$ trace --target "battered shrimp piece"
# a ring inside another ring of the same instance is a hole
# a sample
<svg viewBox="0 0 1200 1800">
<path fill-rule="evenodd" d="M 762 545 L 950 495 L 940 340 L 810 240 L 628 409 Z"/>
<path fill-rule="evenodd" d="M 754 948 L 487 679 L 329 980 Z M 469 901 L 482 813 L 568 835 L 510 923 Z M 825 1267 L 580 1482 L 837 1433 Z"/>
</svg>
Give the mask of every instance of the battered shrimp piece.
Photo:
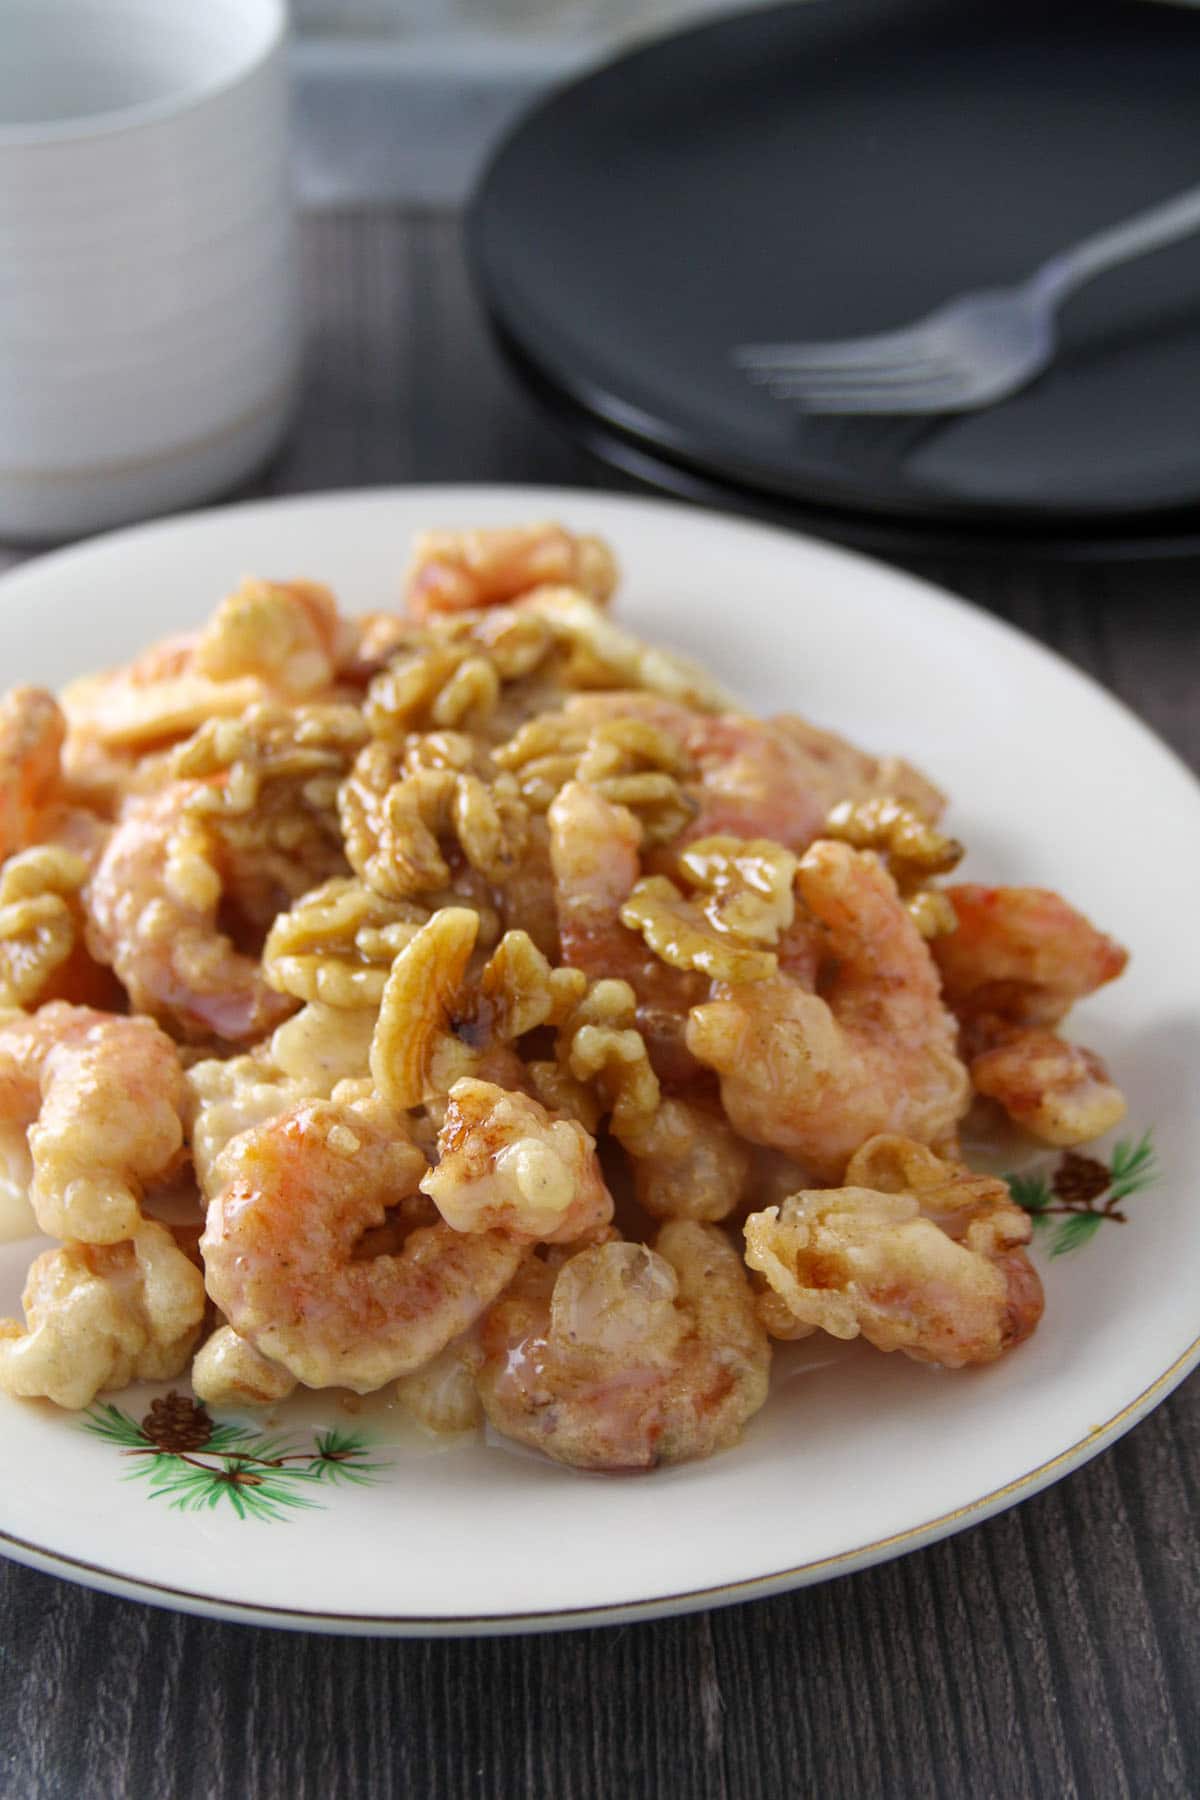
<svg viewBox="0 0 1200 1800">
<path fill-rule="evenodd" d="M 103 1390 L 121 1388 L 136 1380 L 169 1380 L 182 1372 L 202 1323 L 205 1293 L 201 1276 L 161 1224 L 142 1220 L 126 1241 L 100 1246 L 72 1242 L 38 1256 L 31 1267 L 22 1299 L 27 1324 L 0 1319 L 0 1390 L 22 1397 L 46 1397 L 65 1409 L 84 1409 Z"/>
<path fill-rule="evenodd" d="M 0 1109 L 6 1121 L 27 1126 L 33 1173 L 30 1198 L 40 1228 L 52 1236 L 109 1245 L 133 1236 L 139 1224 L 142 1187 L 172 1166 L 182 1146 L 183 1077 L 175 1046 L 149 1019 L 113 1016 L 53 1001 L 32 1015 L 10 1015 L 0 1023 Z"/>
<path fill-rule="evenodd" d="M 862 1147 L 847 1172 L 849 1185 L 839 1189 L 802 1191 L 745 1220 L 746 1262 L 768 1283 L 759 1310 L 772 1335 L 797 1338 L 817 1328 L 844 1340 L 862 1335 L 877 1348 L 953 1368 L 992 1361 L 1032 1333 L 1044 1308 L 1041 1283 L 1023 1251 L 1032 1231 L 1030 1217 L 1013 1203 L 1004 1183 L 940 1161 L 923 1146 L 894 1136 L 880 1136 Z M 850 1177 L 879 1180 L 880 1187 L 853 1184 Z"/>
<path fill-rule="evenodd" d="M 301 581 L 282 583 L 250 578 L 223 600 L 196 643 L 193 664 L 198 673 L 219 682 L 248 676 L 260 678 L 272 691 L 285 696 L 307 697 L 333 685 L 341 661 L 353 657 L 358 635 L 355 628 L 340 619 L 333 594 L 320 584 Z"/>
<path fill-rule="evenodd" d="M 483 1424 L 483 1411 L 476 1387 L 476 1378 L 483 1356 L 478 1325 L 453 1341 L 428 1364 L 397 1380 L 395 1398 L 425 1429 L 436 1435 L 460 1435 Z"/>
<path fill-rule="evenodd" d="M 114 774 L 125 756 L 132 772 L 134 752 L 164 746 L 184 737 L 213 718 L 233 718 L 267 697 L 265 685 L 254 675 L 219 681 L 197 671 L 194 666 L 197 633 L 178 635 L 150 646 L 129 664 L 74 680 L 63 689 L 62 702 L 69 726 L 68 759 L 73 765 L 85 765 L 103 751 L 117 756 Z"/>
<path fill-rule="evenodd" d="M 997 1101 L 1017 1124 L 1045 1143 L 1066 1147 L 1094 1140 L 1121 1121 L 1127 1111 L 1124 1096 L 1111 1080 L 1102 1058 L 1085 1048 L 1069 1043 L 1050 1030 L 1020 1028 L 974 1058 L 969 1067 L 975 1091 Z"/>
<path fill-rule="evenodd" d="M 1125 1101 L 1098 1055 L 1062 1040 L 1051 1028 L 1063 1020 L 1074 1003 L 1121 974 L 1129 954 L 1055 893 L 1048 890 L 963 884 L 944 889 L 957 917 L 957 929 L 934 946 L 947 1001 L 961 1022 L 963 1043 L 976 1091 L 1000 1103 L 1018 1125 L 1043 1141 L 1062 1146 L 1084 1143 L 1102 1134 L 1125 1115 Z"/>
<path fill-rule="evenodd" d="M 480 1080 L 465 1077 L 454 1084 L 439 1138 L 439 1163 L 420 1180 L 420 1190 L 433 1199 L 443 1219 L 456 1230 L 469 1233 L 496 1227 L 531 1241 L 567 1243 L 610 1223 L 614 1204 L 601 1174 L 593 1138 L 574 1120 L 552 1117 L 536 1100 Z"/>
<path fill-rule="evenodd" d="M 585 783 L 572 781 L 562 788 L 549 809 L 551 863 L 554 877 L 560 939 L 564 961 L 594 979 L 621 978 L 629 983 L 638 998 L 637 1023 L 660 1079 L 682 1085 L 695 1078 L 697 1067 L 683 1040 L 688 1009 L 706 998 L 709 984 L 701 974 L 669 968 L 620 922 L 620 910 L 640 876 L 639 845 L 642 831 L 632 812 L 603 798 Z"/>
<path fill-rule="evenodd" d="M 268 1033 L 295 1009 L 295 1000 L 270 989 L 256 960 L 238 951 L 216 922 L 223 889 L 220 876 L 207 855 L 205 837 L 185 814 L 186 799 L 197 783 L 179 782 L 133 807 L 112 833 L 85 894 L 89 947 L 95 957 L 113 968 L 135 1007 L 195 1038 L 217 1037 L 232 1042 L 252 1040 Z"/>
<path fill-rule="evenodd" d="M 510 601 L 537 587 L 563 584 L 573 586 L 601 604 L 610 596 L 617 579 L 616 563 L 606 544 L 596 537 L 575 537 L 554 523 L 540 523 L 521 527 L 428 532 L 417 535 L 406 580 L 407 609 L 412 618 L 422 621 L 438 614 L 462 612 Z"/>
<path fill-rule="evenodd" d="M 226 1153 L 230 1182 L 211 1203 L 201 1244 L 209 1293 L 237 1334 L 307 1387 L 345 1386 L 363 1394 L 423 1365 L 472 1324 L 506 1286 L 527 1254 L 527 1244 L 500 1230 L 460 1234 L 444 1223 L 417 1227 L 398 1250 L 356 1258 L 356 1249 L 367 1234 L 383 1225 L 388 1209 L 414 1193 L 427 1164 L 420 1150 L 400 1136 L 396 1120 L 332 1102 L 305 1101 L 267 1125 L 244 1133 Z"/>
<path fill-rule="evenodd" d="M 750 1147 L 739 1138 L 718 1111 L 669 1097 L 663 1099 L 647 1129 L 626 1145 L 633 1159 L 634 1190 L 641 1206 L 655 1218 L 713 1220 L 727 1218 L 739 1206 L 750 1178 L 753 1157 Z"/>
<path fill-rule="evenodd" d="M 243 1132 L 267 1123 L 303 1099 L 313 1097 L 311 1088 L 286 1074 L 261 1052 L 221 1059 L 205 1059 L 194 1064 L 185 1074 L 185 1122 L 196 1175 L 202 1194 L 211 1201 L 228 1183 L 230 1175 L 224 1164 L 224 1152 Z"/>
<path fill-rule="evenodd" d="M 66 721 L 53 695 L 26 685 L 12 689 L 0 699 L 0 861 L 37 841 L 46 812 L 60 799 L 61 754 L 66 732 Z"/>
<path fill-rule="evenodd" d="M 193 1358 L 191 1381 L 196 1397 L 209 1406 L 268 1405 L 285 1399 L 298 1384 L 290 1372 L 271 1362 L 227 1325 L 221 1325 L 206 1341 Z"/>
<path fill-rule="evenodd" d="M 653 1247 L 614 1241 L 572 1255 L 556 1275 L 552 1265 L 535 1256 L 484 1321 L 481 1334 L 484 1358 L 478 1386 L 488 1418 L 498 1430 L 566 1464 L 589 1469 L 635 1469 L 706 1456 L 733 1443 L 767 1396 L 771 1350 L 738 1254 L 718 1228 L 687 1220 L 663 1225 Z"/>
<path fill-rule="evenodd" d="M 819 841 L 802 856 L 796 873 L 800 897 L 827 935 L 828 968 L 821 971 L 820 993 L 810 992 L 787 974 L 740 985 L 717 983 L 714 1000 L 691 1011 L 687 1044 L 697 1059 L 718 1072 L 725 1111 L 738 1134 L 796 1157 L 818 1180 L 839 1180 L 848 1158 L 866 1138 L 880 1131 L 900 1132 L 927 1144 L 949 1139 L 968 1102 L 968 1074 L 956 1054 L 954 1021 L 941 1004 L 937 969 L 891 878 L 873 856 L 831 841 Z"/>
<path fill-rule="evenodd" d="M 943 889 L 956 914 L 957 930 L 936 942 L 934 950 L 948 1004 L 968 1029 L 968 1034 L 988 1031 L 994 1024 L 1052 1026 L 1063 1020 L 1073 1004 L 1123 973 L 1129 952 L 1100 931 L 1056 893 L 1045 889 L 957 884 Z"/>
</svg>

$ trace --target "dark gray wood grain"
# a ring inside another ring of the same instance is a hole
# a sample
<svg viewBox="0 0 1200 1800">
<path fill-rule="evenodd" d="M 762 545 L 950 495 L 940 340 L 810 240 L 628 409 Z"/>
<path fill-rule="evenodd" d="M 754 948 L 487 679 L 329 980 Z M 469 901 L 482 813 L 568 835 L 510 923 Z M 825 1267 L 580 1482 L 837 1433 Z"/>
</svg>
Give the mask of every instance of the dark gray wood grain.
<svg viewBox="0 0 1200 1800">
<path fill-rule="evenodd" d="M 220 1797 L 588 1797 L 809 1795 L 824 1800 L 931 1797 L 1192 1796 L 1200 1790 L 1200 1386 L 1195 1377 L 1118 1445 L 1046 1493 L 985 1524 L 903 1560 L 802 1593 L 679 1620 L 545 1638 L 410 1642 L 321 1638 L 197 1620 L 106 1597 L 0 1562 L 0 1795 L 16 1800 L 85 1796 L 162 1800 Z M 561 440 L 511 387 L 484 335 L 467 290 L 451 219 L 367 213 L 317 217 L 306 222 L 304 282 L 312 337 L 308 385 L 293 441 L 257 490 L 277 492 L 411 480 L 508 480 L 625 487 Z M 1125 699 L 1195 766 L 1200 763 L 1200 574 L 1194 565 L 1046 572 L 930 561 L 914 567 L 1049 643 Z M 746 1519 L 746 1530 L 801 1534 L 803 1520 Z"/>
</svg>

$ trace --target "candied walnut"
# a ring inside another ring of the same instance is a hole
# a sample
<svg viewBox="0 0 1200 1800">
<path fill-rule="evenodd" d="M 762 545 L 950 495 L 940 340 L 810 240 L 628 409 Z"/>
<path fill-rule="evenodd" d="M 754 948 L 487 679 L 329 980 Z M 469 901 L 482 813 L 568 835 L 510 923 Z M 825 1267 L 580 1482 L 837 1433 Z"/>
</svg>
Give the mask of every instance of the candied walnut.
<svg viewBox="0 0 1200 1800">
<path fill-rule="evenodd" d="M 343 1008 L 377 1008 L 395 957 L 428 917 L 428 910 L 411 901 L 386 899 L 359 879 L 335 878 L 303 895 L 288 912 L 278 916 L 269 933 L 262 954 L 263 971 L 271 987 L 302 1000 Z"/>
<path fill-rule="evenodd" d="M 228 1325 L 221 1325 L 195 1353 L 191 1373 L 192 1388 L 201 1401 L 214 1406 L 266 1405 L 285 1399 L 298 1385 L 295 1377 L 286 1369 L 272 1362 Z"/>
<path fill-rule="evenodd" d="M 529 719 L 510 740 L 493 751 L 494 761 L 516 775 L 522 797 L 534 811 L 545 812 L 567 781 L 584 781 L 610 803 L 628 808 L 639 819 L 645 844 L 666 842 L 677 835 L 694 815 L 695 807 L 681 785 L 692 766 L 678 740 L 649 721 L 635 718 L 607 719 L 594 723 L 562 711 Z"/>
<path fill-rule="evenodd" d="M 60 798 L 62 750 L 67 729 L 64 714 L 51 694 L 25 685 L 8 691 L 0 700 L 0 860 L 34 843 L 46 812 Z"/>
<path fill-rule="evenodd" d="M 473 774 L 447 769 L 422 769 L 398 778 L 395 757 L 377 742 L 364 748 L 340 791 L 339 804 L 346 854 L 357 873 L 374 889 L 388 898 L 400 899 L 438 892 L 451 884 L 451 869 L 441 845 L 451 839 L 470 867 L 490 881 L 501 882 L 518 865 L 526 842 L 527 813 L 511 777 L 501 776 L 489 785 Z"/>
<path fill-rule="evenodd" d="M 569 1016 L 586 988 L 586 979 L 577 969 L 554 969 L 524 932 L 508 932 L 473 982 L 466 975 L 479 940 L 478 917 L 468 909 L 448 906 L 437 911 L 400 952 L 386 984 L 371 1054 L 371 1070 L 378 1090 L 398 1111 L 416 1107 L 446 1094 L 457 1078 L 515 1067 L 518 1081 L 524 1071 L 505 1045 L 542 1025 L 556 1026 Z"/>
<path fill-rule="evenodd" d="M 369 685 L 365 714 L 374 737 L 395 746 L 410 732 L 438 727 L 459 727 L 481 723 L 494 707 L 499 696 L 500 680 L 492 664 L 463 643 L 433 642 L 409 650 L 394 659 Z"/>
<path fill-rule="evenodd" d="M 434 620 L 425 632 L 410 632 L 386 667 L 369 684 L 365 712 L 373 736 L 397 749 L 409 733 L 463 729 L 498 740 L 508 735 L 517 719 L 558 703 L 563 693 L 550 662 L 557 643 L 551 628 L 537 617 L 507 606 Z"/>
<path fill-rule="evenodd" d="M 826 820 L 825 834 L 861 850 L 875 850 L 881 854 L 901 893 L 907 892 L 933 876 L 949 872 L 963 859 L 963 845 L 940 831 L 929 819 L 890 795 L 877 795 L 855 800 L 845 800 L 831 809 Z"/>
<path fill-rule="evenodd" d="M 1028 1027 L 1005 1034 L 998 1044 L 974 1057 L 969 1066 L 974 1090 L 998 1102 L 1016 1123 L 1042 1141 L 1059 1147 L 1089 1142 L 1101 1136 L 1126 1116 L 1126 1098 L 1110 1079 L 1107 1067 L 1099 1056 L 1086 1048 L 1068 1042 L 1051 1031 Z"/>
<path fill-rule="evenodd" d="M 569 1243 L 611 1222 L 613 1204 L 600 1171 L 592 1136 L 573 1120 L 552 1118 L 538 1102 L 521 1093 L 507 1092 L 493 1083 L 465 1077 L 454 1084 L 438 1141 L 439 1161 L 419 1182 L 421 1191 L 433 1199 L 443 1219 L 457 1231 L 470 1232 L 499 1229 L 533 1241 Z"/>
<path fill-rule="evenodd" d="M 486 749 L 477 738 L 468 733 L 448 730 L 408 733 L 403 740 L 400 758 L 396 771 L 397 776 L 418 774 L 426 770 L 448 770 L 458 773 L 472 773 L 489 779 L 495 774 Z"/>
<path fill-rule="evenodd" d="M 474 1052 L 454 1033 L 455 1008 L 478 935 L 478 918 L 470 909 L 447 907 L 434 914 L 397 956 L 385 986 L 370 1059 L 371 1074 L 378 1094 L 397 1114 L 421 1105 L 431 1098 L 448 1093 L 457 1077 L 470 1073 Z"/>
<path fill-rule="evenodd" d="M 861 1335 L 878 1348 L 950 1367 L 992 1361 L 1033 1332 L 1043 1309 L 1040 1283 L 1023 1250 L 1032 1233 L 1030 1217 L 1014 1204 L 1004 1183 L 940 1160 L 926 1147 L 894 1135 L 879 1135 L 860 1148 L 847 1169 L 847 1184 L 840 1189 L 803 1191 L 746 1219 L 746 1261 L 769 1285 L 759 1310 L 769 1330 L 788 1337 L 818 1328 L 842 1339 Z"/>
<path fill-rule="evenodd" d="M 645 1041 L 635 1027 L 637 1004 L 635 992 L 624 980 L 605 979 L 595 982 L 564 1026 L 562 1041 L 567 1067 L 575 1080 L 594 1084 L 612 1118 L 613 1133 L 621 1140 L 635 1139 L 650 1126 L 660 1102 L 659 1082 L 649 1062 Z"/>
<path fill-rule="evenodd" d="M 607 546 L 597 537 L 575 537 L 554 523 L 540 523 L 522 527 L 426 532 L 417 536 L 406 580 L 408 612 L 419 621 L 441 613 L 456 613 L 508 601 L 544 584 L 572 583 L 601 603 L 609 597 L 617 581 L 616 564 Z"/>
<path fill-rule="evenodd" d="M 30 1007 L 48 995 L 51 982 L 75 952 L 81 938 L 82 914 L 76 898 L 88 876 L 88 864 L 81 856 L 55 846 L 42 845 L 11 857 L 0 872 L 0 1006 Z"/>
<path fill-rule="evenodd" d="M 632 1159 L 635 1192 L 640 1203 L 653 1216 L 714 1221 L 727 1217 L 741 1201 L 751 1173 L 751 1152 L 719 1113 L 662 1094 L 642 1034 L 634 1028 L 636 997 L 626 982 L 606 980 L 595 983 L 560 1035 L 571 1080 L 593 1087 L 603 1111 L 611 1112 L 611 1132 Z"/>
<path fill-rule="evenodd" d="M 205 1303 L 203 1278 L 162 1225 L 143 1220 L 128 1240 L 104 1246 L 70 1243 L 37 1257 L 30 1269 L 22 1299 L 27 1324 L 0 1319 L 0 1389 L 22 1397 L 43 1396 L 68 1409 L 83 1409 L 103 1390 L 124 1387 L 134 1380 L 167 1380 L 182 1372 L 201 1325 Z"/>
<path fill-rule="evenodd" d="M 209 833 L 218 848 L 209 854 L 222 870 L 223 885 L 248 918 L 265 930 L 282 907 L 320 881 L 346 871 L 336 802 L 338 789 L 367 733 L 358 710 L 350 705 L 311 705 L 295 707 L 254 706 L 240 720 L 212 720 L 174 753 L 171 770 L 176 779 L 191 782 L 179 827 L 184 831 L 190 823 Z"/>
<path fill-rule="evenodd" d="M 931 938 L 955 930 L 956 918 L 952 904 L 945 894 L 926 886 L 933 877 L 949 872 L 961 861 L 964 851 L 962 844 L 943 833 L 923 814 L 889 794 L 844 800 L 831 809 L 825 822 L 824 834 L 860 850 L 873 850 L 881 855 L 924 938 Z"/>
<path fill-rule="evenodd" d="M 558 1026 L 582 1000 L 587 990 L 587 978 L 581 971 L 568 967 L 552 968 L 548 960 L 524 931 L 514 930 L 506 933 L 482 972 L 479 984 L 479 1004 L 474 1015 L 485 1023 L 490 1033 L 506 1042 L 544 1025 Z"/>
<path fill-rule="evenodd" d="M 349 648 L 349 636 L 339 617 L 336 602 L 329 589 L 313 582 L 275 583 L 251 577 L 222 601 L 196 642 L 193 663 L 195 672 L 219 682 L 247 676 L 257 677 L 274 690 L 299 697 L 313 694 L 335 682 L 341 650 Z"/>
<path fill-rule="evenodd" d="M 780 934 L 791 926 L 795 915 L 794 880 L 798 862 L 794 854 L 770 839 L 740 839 L 726 834 L 695 840 L 678 856 L 680 871 L 691 884 L 709 896 L 702 903 L 703 914 L 716 929 L 751 944 L 777 945 Z"/>
<path fill-rule="evenodd" d="M 534 1059 L 526 1064 L 526 1074 L 535 1096 L 547 1110 L 575 1120 L 595 1136 L 604 1108 L 589 1084 L 576 1078 L 558 1061 Z"/>
<path fill-rule="evenodd" d="M 620 910 L 619 919 L 627 928 L 639 932 L 650 949 L 672 969 L 701 972 L 712 979 L 735 984 L 766 980 L 778 970 L 778 959 L 772 952 L 754 948 L 740 941 L 725 929 L 717 928 L 664 876 L 649 876 L 638 881 Z"/>
</svg>

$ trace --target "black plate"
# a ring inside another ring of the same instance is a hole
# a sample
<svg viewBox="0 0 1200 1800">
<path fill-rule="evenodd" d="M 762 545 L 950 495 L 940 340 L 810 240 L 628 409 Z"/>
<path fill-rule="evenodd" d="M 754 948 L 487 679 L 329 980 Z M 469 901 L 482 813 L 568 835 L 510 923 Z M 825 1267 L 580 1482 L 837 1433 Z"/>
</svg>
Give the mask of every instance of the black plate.
<svg viewBox="0 0 1200 1800">
<path fill-rule="evenodd" d="M 996 557 L 1031 564 L 1125 563 L 1200 557 L 1200 509 L 1155 517 L 1154 524 L 1097 526 L 1081 531 L 983 526 L 970 522 L 932 524 L 917 518 L 807 505 L 718 480 L 684 464 L 668 461 L 636 438 L 619 431 L 577 405 L 541 377 L 501 330 L 496 339 L 514 373 L 563 432 L 591 455 L 644 486 L 708 508 L 734 512 L 879 555 L 964 560 Z"/>
<path fill-rule="evenodd" d="M 958 291 L 1015 280 L 1053 251 L 1200 180 L 1200 15 L 1150 0 L 811 0 L 725 18 L 637 50 L 550 97 L 518 125 L 494 158 L 468 215 L 469 252 L 490 314 L 534 377 L 604 429 L 597 435 L 681 474 L 799 503 L 945 524 L 1144 539 L 1176 534 L 1200 499 L 1200 238 L 1098 279 L 1065 307 L 1060 359 L 1033 388 L 984 412 L 928 421 L 806 419 L 747 384 L 727 355 L 736 342 L 853 334 L 902 324 Z"/>
</svg>

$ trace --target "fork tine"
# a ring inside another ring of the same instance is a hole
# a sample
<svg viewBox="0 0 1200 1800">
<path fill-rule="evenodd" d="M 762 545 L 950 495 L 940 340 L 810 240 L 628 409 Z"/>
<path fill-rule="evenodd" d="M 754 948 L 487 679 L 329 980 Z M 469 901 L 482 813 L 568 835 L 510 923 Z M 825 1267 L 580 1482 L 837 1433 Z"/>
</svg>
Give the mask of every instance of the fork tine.
<svg viewBox="0 0 1200 1800">
<path fill-rule="evenodd" d="M 791 385 L 805 387 L 842 386 L 922 383 L 957 376 L 961 366 L 946 357 L 930 357 L 912 362 L 806 366 L 769 371 L 755 371 L 747 376 L 753 385 L 766 386 L 772 390 Z"/>
<path fill-rule="evenodd" d="M 966 372 L 947 363 L 920 368 L 875 368 L 869 371 L 816 371 L 774 376 L 766 385 L 773 394 L 791 395 L 797 393 L 832 391 L 859 392 L 922 389 L 951 385 L 960 386 Z"/>
<path fill-rule="evenodd" d="M 944 384 L 923 384 L 914 386 L 878 388 L 832 388 L 781 393 L 774 396 L 786 404 L 794 404 L 799 411 L 816 415 L 908 415 L 954 411 L 959 408 L 967 397 L 961 388 Z"/>
<path fill-rule="evenodd" d="M 732 357 L 736 365 L 746 371 L 790 369 L 799 366 L 825 366 L 908 361 L 924 353 L 925 333 L 912 328 L 899 331 L 834 340 L 803 341 L 790 344 L 742 345 L 733 350 Z"/>
<path fill-rule="evenodd" d="M 779 378 L 768 390 L 774 398 L 795 404 L 804 410 L 831 413 L 895 413 L 952 410 L 962 403 L 967 394 L 961 372 L 948 371 L 935 377 L 914 378 L 910 376 L 868 381 L 827 378 L 806 380 Z"/>
</svg>

